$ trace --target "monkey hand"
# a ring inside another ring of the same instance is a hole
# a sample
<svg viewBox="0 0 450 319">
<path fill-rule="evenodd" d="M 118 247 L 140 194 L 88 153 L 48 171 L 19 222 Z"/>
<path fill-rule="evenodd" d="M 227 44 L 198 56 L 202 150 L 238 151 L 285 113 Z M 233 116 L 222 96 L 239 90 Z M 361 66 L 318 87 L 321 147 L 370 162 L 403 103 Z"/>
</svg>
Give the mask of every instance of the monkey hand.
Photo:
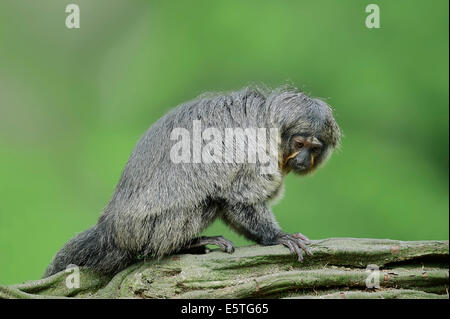
<svg viewBox="0 0 450 319">
<path fill-rule="evenodd" d="M 298 260 L 300 263 L 303 259 L 303 255 L 300 249 L 301 248 L 308 256 L 312 255 L 311 251 L 310 251 L 306 245 L 307 244 L 311 243 L 311 242 L 307 237 L 300 233 L 291 234 L 287 234 L 286 233 L 282 234 L 276 238 L 276 243 L 278 244 L 282 244 L 290 249 L 290 251 L 294 254 L 298 256 Z"/>
</svg>

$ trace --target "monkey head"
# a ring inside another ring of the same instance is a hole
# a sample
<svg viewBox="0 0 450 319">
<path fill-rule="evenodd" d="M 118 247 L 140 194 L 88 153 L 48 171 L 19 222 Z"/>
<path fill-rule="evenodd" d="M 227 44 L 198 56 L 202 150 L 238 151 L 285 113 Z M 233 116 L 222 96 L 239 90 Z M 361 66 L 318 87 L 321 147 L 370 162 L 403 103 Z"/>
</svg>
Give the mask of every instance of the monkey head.
<svg viewBox="0 0 450 319">
<path fill-rule="evenodd" d="M 332 114 L 331 108 L 324 102 L 318 99 L 313 99 L 308 97 L 302 93 L 296 92 L 284 92 L 285 95 L 281 102 L 281 106 L 284 111 L 279 114 L 286 114 L 281 119 L 282 123 L 280 168 L 286 174 L 292 171 L 300 175 L 305 175 L 312 172 L 328 159 L 334 149 L 339 145 L 341 134 L 340 130 Z"/>
</svg>

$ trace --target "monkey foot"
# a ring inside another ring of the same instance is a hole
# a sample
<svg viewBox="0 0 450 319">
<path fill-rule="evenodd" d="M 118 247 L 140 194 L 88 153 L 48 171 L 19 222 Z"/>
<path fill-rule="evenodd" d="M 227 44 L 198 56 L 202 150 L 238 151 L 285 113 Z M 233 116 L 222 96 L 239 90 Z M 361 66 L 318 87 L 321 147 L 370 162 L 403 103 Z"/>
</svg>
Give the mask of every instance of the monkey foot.
<svg viewBox="0 0 450 319">
<path fill-rule="evenodd" d="M 199 237 L 192 240 L 192 242 L 187 246 L 190 248 L 199 247 L 203 247 L 206 245 L 215 245 L 222 249 L 224 252 L 233 253 L 235 249 L 233 243 L 229 240 L 228 240 L 221 236 L 210 236 L 212 237 L 202 236 L 204 237 Z"/>
<path fill-rule="evenodd" d="M 307 244 L 311 243 L 311 241 L 305 236 L 300 233 L 296 233 L 294 234 L 284 234 L 280 236 L 276 239 L 276 243 L 278 244 L 282 244 L 290 249 L 292 253 L 298 256 L 298 260 L 300 263 L 303 259 L 303 255 L 301 249 L 308 255 L 312 255 L 311 251 L 310 251 L 306 245 Z"/>
</svg>

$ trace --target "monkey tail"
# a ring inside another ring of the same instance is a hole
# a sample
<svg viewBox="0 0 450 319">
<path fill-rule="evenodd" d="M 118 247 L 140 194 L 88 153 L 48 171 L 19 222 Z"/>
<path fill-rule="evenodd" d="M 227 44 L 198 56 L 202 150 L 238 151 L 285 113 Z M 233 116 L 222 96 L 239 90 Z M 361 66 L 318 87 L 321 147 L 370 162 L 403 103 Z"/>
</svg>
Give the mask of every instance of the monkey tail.
<svg viewBox="0 0 450 319">
<path fill-rule="evenodd" d="M 66 269 L 67 265 L 85 266 L 91 268 L 104 274 L 114 274 L 118 272 L 134 262 L 136 258 L 128 252 L 121 249 L 116 246 L 107 229 L 102 224 L 98 224 L 77 235 L 66 243 L 61 250 L 59 250 L 46 270 L 43 276 L 45 278 Z"/>
</svg>

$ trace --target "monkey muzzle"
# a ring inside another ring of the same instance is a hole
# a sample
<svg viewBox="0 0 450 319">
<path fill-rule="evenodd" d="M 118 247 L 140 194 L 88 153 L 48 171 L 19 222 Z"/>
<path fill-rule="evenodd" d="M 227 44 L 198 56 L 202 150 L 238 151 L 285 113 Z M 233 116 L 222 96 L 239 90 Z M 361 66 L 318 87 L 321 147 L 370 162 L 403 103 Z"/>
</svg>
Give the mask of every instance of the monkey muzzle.
<svg viewBox="0 0 450 319">
<path fill-rule="evenodd" d="M 296 158 L 295 161 L 294 166 L 295 164 L 295 169 L 298 170 L 302 171 L 307 170 L 310 168 L 310 163 L 309 159 L 302 159 Z"/>
<path fill-rule="evenodd" d="M 287 158 L 287 161 L 290 165 L 292 169 L 300 173 L 305 173 L 312 169 L 314 164 L 314 156 L 307 151 L 300 151 L 300 152 L 293 154 Z"/>
</svg>

